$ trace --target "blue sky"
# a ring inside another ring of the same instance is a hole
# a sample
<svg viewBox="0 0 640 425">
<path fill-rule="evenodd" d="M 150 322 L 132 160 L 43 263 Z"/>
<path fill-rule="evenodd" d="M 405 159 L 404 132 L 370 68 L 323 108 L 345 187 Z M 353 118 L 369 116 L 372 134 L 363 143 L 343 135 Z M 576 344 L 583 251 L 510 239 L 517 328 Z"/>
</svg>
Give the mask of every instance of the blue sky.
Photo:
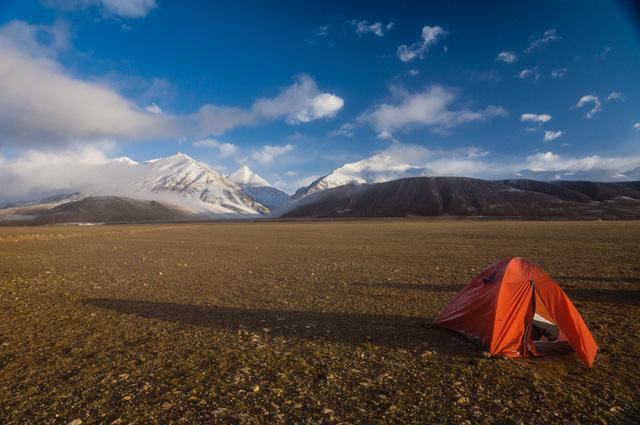
<svg viewBox="0 0 640 425">
<path fill-rule="evenodd" d="M 138 161 L 184 152 L 226 173 L 245 163 L 269 180 L 289 191 L 343 164 L 383 152 L 404 152 L 403 160 L 436 161 L 442 173 L 488 177 L 501 176 L 503 166 L 551 171 L 596 167 L 629 169 L 640 165 L 640 26 L 628 3 L 608 1 L 464 2 L 190 1 L 134 0 L 5 0 L 0 3 L 0 59 L 5 58 L 5 80 L 0 90 L 0 167 L 10 168 L 36 160 L 64 164 L 62 158 L 89 161 L 126 155 Z"/>
</svg>

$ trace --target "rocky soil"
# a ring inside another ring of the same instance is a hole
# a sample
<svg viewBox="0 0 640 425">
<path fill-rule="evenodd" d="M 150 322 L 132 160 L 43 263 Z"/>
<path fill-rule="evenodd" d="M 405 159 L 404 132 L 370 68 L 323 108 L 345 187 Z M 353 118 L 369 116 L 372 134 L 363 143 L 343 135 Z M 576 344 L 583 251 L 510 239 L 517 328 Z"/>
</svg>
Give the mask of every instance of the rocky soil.
<svg viewBox="0 0 640 425">
<path fill-rule="evenodd" d="M 637 423 L 640 419 L 640 222 L 546 222 L 410 220 L 381 220 L 71 227 L 0 227 L 0 423 L 103 424 L 154 423 L 524 423 Z M 431 320 L 469 279 L 495 260 L 512 255 L 526 256 L 549 271 L 574 300 L 601 348 L 591 371 L 574 356 L 510 360 L 484 357 L 479 348 L 451 332 L 431 326 Z"/>
</svg>

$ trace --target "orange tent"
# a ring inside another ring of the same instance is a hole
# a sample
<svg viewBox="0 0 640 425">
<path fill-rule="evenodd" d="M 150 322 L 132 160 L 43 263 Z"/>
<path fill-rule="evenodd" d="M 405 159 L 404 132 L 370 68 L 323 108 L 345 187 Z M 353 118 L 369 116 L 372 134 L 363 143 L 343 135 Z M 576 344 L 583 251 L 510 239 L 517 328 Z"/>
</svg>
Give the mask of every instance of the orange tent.
<svg viewBox="0 0 640 425">
<path fill-rule="evenodd" d="M 591 368 L 598 347 L 587 326 L 571 301 L 555 281 L 538 266 L 524 258 L 513 257 L 502 260 L 486 269 L 470 282 L 436 318 L 434 324 L 456 331 L 480 343 L 492 355 L 502 355 L 512 357 L 525 357 L 573 351 Z"/>
</svg>

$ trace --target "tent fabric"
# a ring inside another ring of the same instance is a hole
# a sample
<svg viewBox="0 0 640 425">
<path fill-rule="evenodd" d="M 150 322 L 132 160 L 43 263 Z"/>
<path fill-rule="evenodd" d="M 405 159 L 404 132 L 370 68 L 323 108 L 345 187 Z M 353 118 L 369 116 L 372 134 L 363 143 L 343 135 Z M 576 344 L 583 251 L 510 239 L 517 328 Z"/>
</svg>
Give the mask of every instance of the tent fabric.
<svg viewBox="0 0 640 425">
<path fill-rule="evenodd" d="M 545 350 L 537 349 L 531 333 L 535 313 L 558 327 L 560 335 L 558 342 L 565 341 L 588 366 L 592 367 L 598 347 L 586 324 L 569 298 L 556 282 L 538 266 L 526 259 L 519 257 L 511 257 L 500 261 L 490 266 L 471 281 L 434 320 L 434 324 L 456 331 L 480 343 L 492 356 L 527 357 L 544 355 Z"/>
</svg>

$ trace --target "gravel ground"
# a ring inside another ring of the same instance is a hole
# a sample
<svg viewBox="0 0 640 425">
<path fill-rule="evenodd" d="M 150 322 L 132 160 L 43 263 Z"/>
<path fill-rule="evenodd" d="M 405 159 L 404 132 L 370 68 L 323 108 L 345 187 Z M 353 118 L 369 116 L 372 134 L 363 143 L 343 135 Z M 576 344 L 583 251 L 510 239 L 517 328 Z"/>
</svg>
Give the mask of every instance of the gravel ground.
<svg viewBox="0 0 640 425">
<path fill-rule="evenodd" d="M 638 423 L 640 412 L 640 222 L 543 222 L 412 220 L 381 220 L 139 225 L 79 227 L 0 227 L 0 424 L 49 423 L 62 424 L 189 423 L 524 423 Z M 591 371 L 573 355 L 538 359 L 486 359 L 479 348 L 451 332 L 430 326 L 432 319 L 473 276 L 494 261 L 514 254 L 532 259 L 553 275 L 576 303 L 601 348 Z"/>
</svg>

